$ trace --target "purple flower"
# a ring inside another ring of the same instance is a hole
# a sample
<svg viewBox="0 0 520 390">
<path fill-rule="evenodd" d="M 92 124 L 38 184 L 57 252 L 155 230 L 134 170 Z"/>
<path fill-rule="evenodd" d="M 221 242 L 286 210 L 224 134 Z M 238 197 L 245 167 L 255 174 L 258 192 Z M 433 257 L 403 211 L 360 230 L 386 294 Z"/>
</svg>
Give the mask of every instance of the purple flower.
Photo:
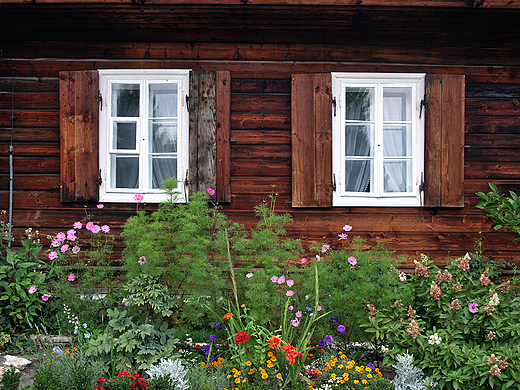
<svg viewBox="0 0 520 390">
<path fill-rule="evenodd" d="M 146 263 L 147 261 L 145 256 L 141 256 L 138 261 L 139 264 L 142 265 Z"/>
<path fill-rule="evenodd" d="M 214 335 L 210 335 L 209 338 L 209 340 L 213 342 L 214 341 L 216 340 L 216 336 Z"/>
<path fill-rule="evenodd" d="M 207 345 L 204 345 L 203 350 L 205 354 L 208 354 L 210 350 L 211 346 L 209 344 L 205 344 Z"/>
<path fill-rule="evenodd" d="M 326 335 L 324 339 L 325 345 L 332 345 L 334 342 L 334 340 L 333 336 L 329 335 Z"/>
<path fill-rule="evenodd" d="M 357 260 L 354 256 L 350 256 L 348 259 L 348 262 L 353 266 L 355 266 L 357 264 Z"/>
<path fill-rule="evenodd" d="M 370 367 L 373 372 L 375 369 L 375 365 L 373 363 L 369 363 L 365 366 L 368 367 Z"/>
<path fill-rule="evenodd" d="M 471 313 L 476 313 L 478 310 L 478 304 L 475 300 L 471 300 L 473 301 L 470 301 L 468 306 Z"/>
<path fill-rule="evenodd" d="M 340 325 L 337 327 L 337 331 L 342 334 L 344 333 L 346 328 L 345 327 L 344 325 Z"/>
<path fill-rule="evenodd" d="M 128 302 L 127 298 L 123 298 L 122 300 L 122 304 L 126 307 L 130 306 L 129 305 L 129 300 Z"/>
<path fill-rule="evenodd" d="M 323 340 L 319 340 L 319 341 L 318 345 L 320 349 L 323 349 L 325 346 L 325 341 Z"/>
<path fill-rule="evenodd" d="M 214 326 L 216 328 L 220 328 L 221 327 L 219 323 L 215 323 Z"/>
<path fill-rule="evenodd" d="M 329 323 L 334 326 L 338 325 L 340 321 L 338 317 L 334 316 L 329 319 Z"/>
</svg>

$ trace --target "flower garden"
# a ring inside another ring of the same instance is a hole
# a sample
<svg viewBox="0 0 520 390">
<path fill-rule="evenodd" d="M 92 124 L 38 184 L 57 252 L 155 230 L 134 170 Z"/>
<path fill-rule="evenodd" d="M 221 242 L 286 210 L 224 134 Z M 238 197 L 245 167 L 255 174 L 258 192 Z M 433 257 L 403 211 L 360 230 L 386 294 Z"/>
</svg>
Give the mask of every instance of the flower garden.
<svg viewBox="0 0 520 390">
<path fill-rule="evenodd" d="M 114 237 L 109 225 L 103 223 L 103 204 L 87 211 L 81 221 L 71 221 L 70 229 L 48 237 L 50 245 L 44 248 L 37 232 L 29 228 L 13 250 L 11 227 L 1 219 L 2 236 L 0 348 L 4 351 L 40 356 L 31 390 L 69 390 L 170 389 L 174 390 L 355 389 L 508 389 L 520 387 L 520 303 L 515 266 L 487 260 L 479 243 L 462 258 L 447 259 L 447 265 L 441 269 L 424 256 L 415 261 L 415 272 L 400 272 L 398 256 L 382 247 L 364 249 L 352 226 L 347 224 L 339 230 L 336 243 L 319 242 L 304 250 L 299 240 L 286 238 L 285 229 L 291 222 L 290 215 L 275 213 L 276 196 L 256 207 L 258 226 L 249 230 L 227 219 L 217 206 L 210 204 L 208 194 L 196 193 L 188 204 L 176 204 L 175 182 L 165 182 L 164 187 L 170 198 L 152 213 L 138 209 L 146 197 L 136 194 L 136 214 L 127 220 L 121 237 L 125 245 L 121 259 L 113 260 Z M 480 195 L 495 225 L 508 226 L 502 219 L 508 216 L 495 192 Z M 3 389 L 17 389 L 19 375 L 11 369 L 2 378 Z M 68 341 L 60 346 L 44 343 L 44 335 L 65 335 Z M 505 277 L 502 271 L 505 266 L 515 272 Z"/>
</svg>

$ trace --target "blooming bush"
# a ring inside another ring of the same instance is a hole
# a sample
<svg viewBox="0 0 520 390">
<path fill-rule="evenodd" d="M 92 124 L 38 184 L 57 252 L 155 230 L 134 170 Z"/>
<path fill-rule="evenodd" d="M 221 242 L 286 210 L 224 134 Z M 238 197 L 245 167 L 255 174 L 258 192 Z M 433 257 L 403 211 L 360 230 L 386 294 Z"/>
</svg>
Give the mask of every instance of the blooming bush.
<svg viewBox="0 0 520 390">
<path fill-rule="evenodd" d="M 405 283 L 413 286 L 414 298 L 407 305 L 398 299 L 392 307 L 367 307 L 369 321 L 365 329 L 374 335 L 376 341 L 388 345 L 382 349 L 386 352 L 384 360 L 387 364 L 393 362 L 396 356 L 407 351 L 414 355 L 418 366 L 423 369 L 426 375 L 439 382 L 440 388 L 471 389 L 482 387 L 508 389 L 520 385 L 520 303 L 515 297 L 512 286 L 517 285 L 518 277 L 507 280 L 489 277 L 494 273 L 492 262 L 477 278 L 470 273 L 472 260 L 468 254 L 462 258 L 455 259 L 442 271 L 423 255 L 421 261 L 415 261 L 415 273 L 407 276 Z"/>
<path fill-rule="evenodd" d="M 122 390 L 139 389 L 143 390 L 147 388 L 147 384 L 145 379 L 141 378 L 138 373 L 134 371 L 133 375 L 127 370 L 126 370 L 119 373 L 115 378 L 111 379 L 107 379 L 104 377 L 97 379 L 97 385 L 94 390 Z"/>
</svg>

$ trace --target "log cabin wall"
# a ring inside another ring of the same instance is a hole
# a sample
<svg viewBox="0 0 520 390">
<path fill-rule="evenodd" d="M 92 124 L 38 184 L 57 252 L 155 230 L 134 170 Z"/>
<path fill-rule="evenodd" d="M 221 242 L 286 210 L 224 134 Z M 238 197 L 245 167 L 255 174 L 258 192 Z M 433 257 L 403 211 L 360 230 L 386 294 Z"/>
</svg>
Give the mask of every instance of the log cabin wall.
<svg viewBox="0 0 520 390">
<path fill-rule="evenodd" d="M 220 6 L 185 4 L 177 7 L 127 2 L 101 4 L 101 0 L 79 5 L 51 4 L 40 5 L 14 1 L 1 6 L 0 54 L 0 209 L 9 209 L 9 147 L 12 141 L 14 148 L 14 186 L 13 221 L 17 237 L 29 226 L 41 230 L 42 237 L 70 228 L 73 222 L 84 218 L 86 208 L 97 215 L 95 203 L 61 203 L 60 196 L 59 72 L 65 70 L 86 70 L 128 68 L 225 70 L 231 72 L 231 202 L 222 205 L 230 219 L 252 227 L 257 222 L 252 208 L 274 191 L 278 194 L 277 211 L 290 213 L 294 220 L 287 236 L 301 238 L 304 244 L 325 239 L 337 246 L 337 234 L 346 223 L 353 225 L 352 235 L 360 235 L 369 247 L 379 242 L 405 256 L 404 268 L 413 267 L 413 260 L 425 252 L 441 265 L 446 258 L 461 255 L 472 249 L 475 241 L 482 237 L 486 255 L 495 260 L 520 262 L 520 245 L 511 242 L 515 236 L 502 230 L 494 231 L 484 212 L 475 208 L 478 201 L 475 191 L 488 191 L 488 182 L 495 182 L 501 191 L 520 191 L 520 43 L 517 38 L 519 9 L 476 9 L 465 2 L 444 2 L 444 7 L 363 7 L 358 4 L 341 6 L 256 5 L 245 2 Z M 291 74 L 296 73 L 334 72 L 421 72 L 465 75 L 465 121 L 464 208 L 377 208 L 371 207 L 293 208 L 291 204 Z M 135 204 L 105 204 L 103 219 L 118 234 L 127 218 L 134 213 Z"/>
</svg>

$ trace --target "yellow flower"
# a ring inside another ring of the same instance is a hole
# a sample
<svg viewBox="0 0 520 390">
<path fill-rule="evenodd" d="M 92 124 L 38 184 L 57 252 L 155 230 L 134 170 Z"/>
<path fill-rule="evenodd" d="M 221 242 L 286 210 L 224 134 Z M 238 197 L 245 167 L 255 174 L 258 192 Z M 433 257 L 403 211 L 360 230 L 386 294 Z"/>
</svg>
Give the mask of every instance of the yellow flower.
<svg viewBox="0 0 520 390">
<path fill-rule="evenodd" d="M 78 349 L 75 347 L 73 347 L 73 351 L 77 351 Z"/>
<path fill-rule="evenodd" d="M 70 349 L 68 348 L 66 348 L 65 351 L 66 354 L 69 354 Z"/>
<path fill-rule="evenodd" d="M 241 382 L 240 378 L 236 378 L 235 381 L 236 384 L 240 384 Z"/>
<path fill-rule="evenodd" d="M 365 379 L 363 379 L 362 382 L 362 384 L 366 384 L 365 385 L 369 382 Z"/>
<path fill-rule="evenodd" d="M 252 362 L 251 361 L 247 361 L 246 364 L 247 366 L 251 366 L 252 364 Z"/>
<path fill-rule="evenodd" d="M 247 305 L 243 304 L 239 307 L 243 308 Z"/>
<path fill-rule="evenodd" d="M 232 371 L 234 373 L 238 371 L 236 368 L 233 368 Z"/>
<path fill-rule="evenodd" d="M 276 360 L 276 356 L 272 356 L 271 359 L 272 362 L 276 362 L 277 358 Z"/>
<path fill-rule="evenodd" d="M 268 356 L 271 357 L 273 356 L 273 352 L 269 351 L 271 352 L 268 352 Z"/>
<path fill-rule="evenodd" d="M 367 378 L 369 379 L 373 378 L 372 374 L 367 374 Z"/>
<path fill-rule="evenodd" d="M 183 353 L 183 350 L 181 349 L 178 350 L 179 353 Z"/>
<path fill-rule="evenodd" d="M 231 379 L 232 377 L 232 375 L 230 374 L 226 376 L 228 377 L 226 378 Z"/>
<path fill-rule="evenodd" d="M 337 375 L 334 373 L 333 372 L 330 376 L 330 378 L 335 378 Z"/>
<path fill-rule="evenodd" d="M 282 374 L 280 373 L 279 372 L 276 376 L 277 379 L 282 379 Z"/>
<path fill-rule="evenodd" d="M 267 379 L 268 378 L 268 374 L 264 372 L 263 374 L 262 372 L 262 379 Z"/>
<path fill-rule="evenodd" d="M 242 383 L 246 383 L 248 381 L 247 378 L 244 378 L 242 382 Z"/>
<path fill-rule="evenodd" d="M 248 375 L 250 375 L 254 374 L 254 369 L 250 369 L 250 372 L 249 370 Z"/>
<path fill-rule="evenodd" d="M 268 361 L 267 362 L 267 366 L 268 368 L 272 368 L 273 366 L 272 362 L 270 360 Z"/>
<path fill-rule="evenodd" d="M 358 384 L 359 382 L 359 380 L 354 380 L 354 384 Z"/>
<path fill-rule="evenodd" d="M 366 367 L 365 371 L 370 372 L 373 370 L 369 367 Z"/>
<path fill-rule="evenodd" d="M 344 365 L 343 364 L 339 364 L 338 367 L 339 369 L 343 369 L 344 367 Z"/>
</svg>

